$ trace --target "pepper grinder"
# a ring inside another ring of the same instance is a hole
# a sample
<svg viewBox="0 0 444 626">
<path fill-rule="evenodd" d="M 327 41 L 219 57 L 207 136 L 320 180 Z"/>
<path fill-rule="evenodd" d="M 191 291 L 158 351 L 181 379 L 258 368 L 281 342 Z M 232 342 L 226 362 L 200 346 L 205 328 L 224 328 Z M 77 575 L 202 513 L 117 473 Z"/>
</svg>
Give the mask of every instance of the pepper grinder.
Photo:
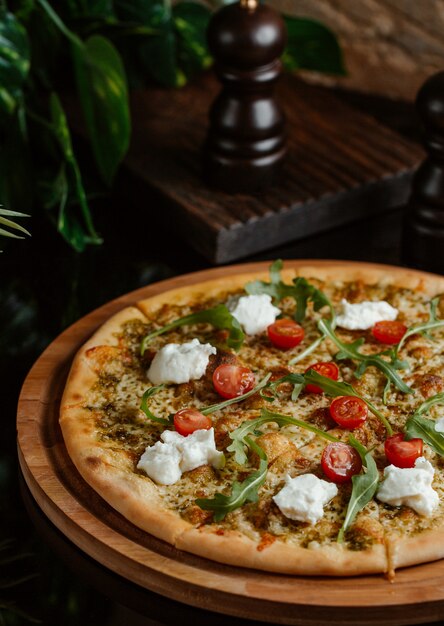
<svg viewBox="0 0 444 626">
<path fill-rule="evenodd" d="M 286 27 L 280 15 L 266 5 L 258 4 L 257 0 L 242 0 L 219 9 L 213 16 L 208 27 L 208 38 L 209 48 L 215 60 L 215 71 L 222 84 L 222 89 L 212 105 L 209 115 L 209 129 L 203 152 L 204 162 L 204 177 L 209 184 L 228 192 L 252 192 L 260 190 L 272 183 L 286 153 L 285 120 L 284 115 L 274 96 L 274 86 L 281 72 L 282 65 L 280 59 L 286 45 Z"/>
<path fill-rule="evenodd" d="M 444 72 L 439 72 L 428 79 L 417 94 L 416 108 L 424 128 L 424 140 L 427 156 L 415 174 L 412 183 L 411 194 L 405 216 L 402 245 L 402 254 L 404 263 L 426 270 L 444 273 Z"/>
</svg>

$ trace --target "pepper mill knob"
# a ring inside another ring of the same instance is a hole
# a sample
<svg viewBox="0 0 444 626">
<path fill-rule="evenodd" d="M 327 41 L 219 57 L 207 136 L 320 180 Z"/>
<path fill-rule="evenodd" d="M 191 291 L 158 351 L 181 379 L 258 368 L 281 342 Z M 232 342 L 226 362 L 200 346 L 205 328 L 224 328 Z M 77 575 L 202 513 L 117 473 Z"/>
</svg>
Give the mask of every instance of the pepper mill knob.
<svg viewBox="0 0 444 626">
<path fill-rule="evenodd" d="M 285 117 L 274 97 L 274 85 L 281 72 L 281 57 L 286 43 L 286 28 L 281 16 L 269 7 L 258 4 L 256 0 L 242 0 L 224 7 L 213 15 L 208 28 L 208 41 L 210 50 L 215 60 L 215 71 L 223 86 L 221 91 L 213 103 L 209 113 L 210 125 L 204 149 L 204 176 L 209 183 L 229 192 L 256 191 L 270 184 L 285 154 Z"/>
<path fill-rule="evenodd" d="M 412 183 L 412 189 L 405 217 L 402 246 L 403 260 L 409 264 L 422 269 L 444 273 L 444 71 L 429 77 L 418 93 L 416 106 L 424 131 L 424 144 L 428 155 L 415 174 Z"/>
</svg>

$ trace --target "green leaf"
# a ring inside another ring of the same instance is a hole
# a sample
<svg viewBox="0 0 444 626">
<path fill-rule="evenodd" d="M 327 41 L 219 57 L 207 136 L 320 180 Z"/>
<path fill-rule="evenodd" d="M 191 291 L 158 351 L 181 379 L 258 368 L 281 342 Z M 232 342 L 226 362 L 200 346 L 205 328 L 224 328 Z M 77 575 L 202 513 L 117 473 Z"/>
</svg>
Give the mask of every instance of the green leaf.
<svg viewBox="0 0 444 626">
<path fill-rule="evenodd" d="M 444 456 L 444 434 L 435 430 L 435 421 L 422 417 L 422 414 L 428 412 L 430 408 L 436 404 L 444 404 L 444 392 L 434 395 L 421 404 L 416 410 L 413 415 L 409 417 L 405 425 L 404 431 L 407 440 L 414 438 L 420 438 L 432 448 L 439 455 Z"/>
<path fill-rule="evenodd" d="M 58 230 L 77 251 L 82 251 L 87 243 L 97 244 L 103 242 L 95 231 L 86 197 L 81 175 L 73 150 L 70 133 L 64 111 L 57 95 L 52 93 L 50 99 L 50 107 L 52 128 L 67 166 L 61 168 L 54 184 L 57 189 L 59 201 L 60 201 L 58 223 Z M 76 216 L 68 205 L 68 196 L 71 192 L 80 206 L 80 217 Z"/>
<path fill-rule="evenodd" d="M 207 28 L 211 14 L 208 8 L 202 4 L 194 2 L 180 2 L 173 7 L 172 12 L 173 19 L 177 40 L 177 58 L 179 66 L 187 78 L 190 78 L 197 73 L 208 68 L 212 63 L 212 58 L 209 52 L 207 42 Z"/>
<path fill-rule="evenodd" d="M 351 525 L 359 512 L 362 510 L 373 497 L 376 492 L 379 481 L 379 473 L 375 462 L 371 454 L 351 435 L 349 435 L 349 442 L 359 453 L 363 462 L 364 473 L 352 477 L 352 491 L 343 524 L 338 535 L 338 542 L 343 542 L 345 533 Z"/>
<path fill-rule="evenodd" d="M 333 341 L 339 350 L 335 358 L 339 360 L 346 359 L 350 359 L 358 361 L 359 365 L 355 373 L 355 377 L 359 378 L 368 367 L 373 366 L 377 367 L 398 389 L 404 393 L 413 394 L 414 390 L 409 387 L 400 377 L 396 371 L 399 366 L 399 362 L 388 362 L 379 355 L 365 355 L 360 353 L 359 349 L 364 341 L 362 338 L 350 343 L 346 343 L 340 340 L 335 333 L 330 323 L 323 319 L 318 322 L 318 327 L 322 334 L 326 336 Z"/>
<path fill-rule="evenodd" d="M 89 136 L 96 162 L 102 177 L 107 184 L 111 183 L 117 168 L 127 151 L 130 137 L 130 119 L 128 99 L 128 92 L 125 71 L 119 54 L 110 41 L 99 35 L 94 35 L 88 39 L 83 46 L 73 46 L 72 48 L 77 86 Z"/>
<path fill-rule="evenodd" d="M 308 372 L 303 375 L 306 384 L 312 384 L 319 387 L 328 395 L 333 397 L 344 396 L 352 396 L 357 397 L 364 401 L 370 410 L 384 425 L 389 435 L 393 434 L 392 428 L 386 417 L 368 400 L 357 392 L 352 385 L 348 383 L 335 381 L 327 377 L 323 376 L 311 368 Z"/>
<path fill-rule="evenodd" d="M 171 420 L 164 418 L 160 418 L 154 415 L 149 408 L 148 404 L 148 400 L 159 391 L 166 386 L 162 384 L 147 389 L 144 393 L 141 400 L 140 408 L 150 420 L 151 420 L 166 426 L 171 426 Z"/>
<path fill-rule="evenodd" d="M 271 376 L 271 373 L 269 373 L 251 390 L 241 395 L 207 407 L 203 409 L 199 409 L 201 413 L 205 415 L 209 415 L 209 414 L 227 407 L 228 406 L 241 402 L 255 394 L 263 389 L 267 384 Z"/>
<path fill-rule="evenodd" d="M 141 343 L 141 354 L 143 355 L 149 342 L 154 338 L 173 329 L 186 325 L 191 325 L 203 323 L 208 323 L 219 329 L 225 329 L 229 331 L 229 336 L 226 343 L 231 348 L 235 350 L 239 350 L 244 340 L 244 334 L 238 321 L 234 318 L 225 305 L 221 304 L 211 308 L 197 312 L 178 319 L 160 328 L 144 337 Z"/>
<path fill-rule="evenodd" d="M 281 272 L 283 265 L 282 260 L 277 260 L 269 267 L 270 279 L 269 283 L 260 280 L 252 281 L 246 284 L 245 290 L 248 294 L 253 295 L 267 294 L 271 296 L 276 304 L 287 297 L 293 298 L 296 304 L 295 320 L 300 323 L 305 319 L 307 306 L 309 300 L 313 302 L 313 307 L 316 312 L 325 306 L 329 307 L 332 319 L 334 321 L 335 313 L 332 304 L 324 293 L 302 277 L 295 278 L 290 285 L 283 282 L 281 278 Z"/>
<path fill-rule="evenodd" d="M 248 476 L 242 483 L 236 482 L 233 484 L 231 494 L 225 495 L 218 493 L 211 499 L 198 499 L 195 501 L 198 506 L 204 510 L 214 511 L 214 521 L 218 522 L 223 520 L 226 514 L 240 507 L 247 502 L 256 502 L 258 499 L 258 490 L 264 483 L 267 475 L 268 461 L 265 453 L 254 441 L 247 437 L 246 444 L 259 456 L 259 469 Z"/>
<path fill-rule="evenodd" d="M 319 22 L 311 19 L 286 16 L 284 18 L 287 29 L 287 45 L 282 60 L 286 69 L 291 70 L 302 69 L 337 75 L 345 75 L 345 71 L 342 54 L 337 38 L 331 30 Z"/>
<path fill-rule="evenodd" d="M 184 85 L 187 81 L 185 74 L 178 65 L 178 45 L 175 26 L 170 3 L 163 0 L 139 0 L 131 1 L 117 0 L 116 5 L 117 14 L 120 18 L 137 26 L 154 29 L 156 36 L 139 37 L 131 43 L 129 53 L 131 67 L 140 66 L 139 73 L 143 74 L 145 78 L 149 76 L 161 84 L 168 87 L 179 87 Z"/>
<path fill-rule="evenodd" d="M 22 98 L 22 88 L 28 75 L 30 64 L 30 53 L 28 37 L 25 29 L 12 13 L 5 11 L 0 3 L 0 110 L 8 114 L 12 114 L 15 110 L 19 102 Z"/>
<path fill-rule="evenodd" d="M 429 302 L 430 308 L 429 319 L 425 322 L 409 327 L 399 343 L 395 348 L 396 355 L 401 349 L 407 338 L 415 334 L 422 334 L 432 339 L 430 332 L 444 326 L 444 319 L 439 319 L 437 316 L 437 310 L 442 296 L 438 295 Z"/>
<path fill-rule="evenodd" d="M 29 217 L 29 215 L 14 211 L 6 210 L 0 206 L 0 225 L 4 226 L 10 229 L 16 230 L 30 236 L 29 231 L 21 225 L 7 218 L 10 217 Z M 0 233 L 6 236 L 14 238 L 24 238 L 12 232 L 7 231 L 1 228 Z"/>
<path fill-rule="evenodd" d="M 291 398 L 292 402 L 296 401 L 299 395 L 305 384 L 305 380 L 303 375 L 301 374 L 290 373 L 274 381 L 270 382 L 266 385 L 266 389 L 271 392 L 272 396 L 268 395 L 261 391 L 261 396 L 265 399 L 269 401 L 273 401 L 277 397 L 278 393 L 278 389 L 281 384 L 288 383 L 294 386 L 292 391 Z"/>
<path fill-rule="evenodd" d="M 246 420 L 236 429 L 229 434 L 230 438 L 234 441 L 226 450 L 234 452 L 236 462 L 240 464 L 246 463 L 247 459 L 244 448 L 247 443 L 247 439 L 248 435 L 255 432 L 259 426 L 269 422 L 275 422 L 280 426 L 295 425 L 306 430 L 313 432 L 318 436 L 331 442 L 333 441 L 337 442 L 339 439 L 319 429 L 312 425 L 293 417 L 272 412 L 265 409 L 261 409 L 261 416 L 253 420 Z"/>
</svg>

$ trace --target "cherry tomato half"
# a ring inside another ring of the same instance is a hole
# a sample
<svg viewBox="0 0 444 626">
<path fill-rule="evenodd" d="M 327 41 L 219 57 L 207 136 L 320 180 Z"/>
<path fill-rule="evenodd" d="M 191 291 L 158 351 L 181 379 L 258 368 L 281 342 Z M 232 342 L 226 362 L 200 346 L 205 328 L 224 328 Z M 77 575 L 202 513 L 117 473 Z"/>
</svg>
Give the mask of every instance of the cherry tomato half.
<svg viewBox="0 0 444 626">
<path fill-rule="evenodd" d="M 209 430 L 212 426 L 212 420 L 207 416 L 196 409 L 192 408 L 186 408 L 178 411 L 174 416 L 174 426 L 177 432 L 183 436 L 187 436 L 198 430 Z"/>
<path fill-rule="evenodd" d="M 272 344 L 276 347 L 285 350 L 291 349 L 299 344 L 304 339 L 304 329 L 293 320 L 286 318 L 288 319 L 281 319 L 268 326 L 267 331 L 268 336 Z"/>
<path fill-rule="evenodd" d="M 340 396 L 333 400 L 329 408 L 331 416 L 335 422 L 344 428 L 350 429 L 354 429 L 362 425 L 366 421 L 368 414 L 368 408 L 365 402 L 360 398 L 353 396 Z"/>
<path fill-rule="evenodd" d="M 327 445 L 322 455 L 321 464 L 325 475 L 331 480 L 336 483 L 343 483 L 349 481 L 353 475 L 358 474 L 362 467 L 362 462 L 358 452 L 351 446 L 342 442 L 335 442 Z"/>
<path fill-rule="evenodd" d="M 398 433 L 388 438 L 385 442 L 385 453 L 389 462 L 394 465 L 401 468 L 409 468 L 414 467 L 416 459 L 423 455 L 423 440 L 419 438 L 414 438 L 407 441 L 402 433 Z"/>
<path fill-rule="evenodd" d="M 336 364 L 330 361 L 331 362 L 319 362 L 312 365 L 308 367 L 305 371 L 313 370 L 321 375 L 331 379 L 332 380 L 338 380 L 339 374 L 339 370 Z M 323 393 L 323 390 L 318 386 L 312 384 L 308 384 L 305 388 L 306 391 L 313 393 Z"/>
<path fill-rule="evenodd" d="M 408 328 L 403 323 L 396 321 L 380 321 L 375 324 L 372 329 L 372 334 L 376 339 L 382 343 L 393 345 L 399 343 L 406 332 Z"/>
<path fill-rule="evenodd" d="M 251 390 L 255 384 L 255 378 L 254 374 L 249 368 L 241 366 L 229 364 L 222 364 L 215 369 L 213 375 L 213 385 L 218 394 L 224 398 L 229 399 L 239 396 Z"/>
</svg>

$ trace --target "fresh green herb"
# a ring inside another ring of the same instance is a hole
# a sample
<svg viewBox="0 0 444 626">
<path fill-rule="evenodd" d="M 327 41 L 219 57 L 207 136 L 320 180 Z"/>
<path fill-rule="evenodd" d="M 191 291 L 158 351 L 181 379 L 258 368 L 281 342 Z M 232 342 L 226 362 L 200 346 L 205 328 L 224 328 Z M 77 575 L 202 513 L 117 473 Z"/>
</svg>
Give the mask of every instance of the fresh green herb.
<svg viewBox="0 0 444 626">
<path fill-rule="evenodd" d="M 360 398 L 365 402 L 369 409 L 384 425 L 389 435 L 393 434 L 392 428 L 386 417 L 368 400 L 357 392 L 350 383 L 334 381 L 327 377 L 323 376 L 314 370 L 310 370 L 304 374 L 304 379 L 306 384 L 313 384 L 321 388 L 327 395 L 335 397 L 342 396 L 354 396 Z"/>
<path fill-rule="evenodd" d="M 293 280 L 293 284 L 287 284 L 282 281 L 281 276 L 281 272 L 283 265 L 282 260 L 277 260 L 269 267 L 270 283 L 258 280 L 247 283 L 245 290 L 250 294 L 269 294 L 277 305 L 283 298 L 290 297 L 294 299 L 296 304 L 295 320 L 300 324 L 305 318 L 309 300 L 313 301 L 313 307 L 316 312 L 325 307 L 329 308 L 332 327 L 334 328 L 336 324 L 336 315 L 332 304 L 328 298 L 323 292 L 312 285 L 303 277 L 298 277 Z M 313 352 L 325 339 L 325 335 L 322 335 L 307 346 L 304 350 L 289 361 L 290 366 L 297 363 Z"/>
<path fill-rule="evenodd" d="M 265 409 L 261 409 L 261 416 L 253 420 L 246 420 L 236 429 L 229 434 L 233 442 L 226 450 L 234 452 L 236 463 L 243 464 L 247 462 L 247 457 L 245 451 L 248 435 L 256 432 L 261 425 L 270 422 L 275 422 L 280 426 L 295 425 L 301 428 L 308 430 L 329 441 L 339 441 L 339 439 L 305 422 L 293 417 L 272 412 Z"/>
<path fill-rule="evenodd" d="M 332 317 L 334 317 L 334 310 L 331 303 L 324 293 L 312 285 L 304 278 L 300 277 L 294 278 L 290 285 L 283 282 L 281 278 L 281 271 L 284 263 L 279 259 L 274 262 L 270 267 L 269 271 L 270 275 L 270 283 L 258 280 L 246 284 L 245 289 L 248 294 L 269 294 L 277 304 L 287 297 L 294 298 L 296 305 L 295 319 L 299 324 L 305 319 L 308 302 L 311 299 L 315 312 L 321 309 L 325 306 L 329 306 Z"/>
<path fill-rule="evenodd" d="M 154 338 L 176 328 L 186 325 L 191 325 L 203 323 L 208 323 L 219 329 L 225 329 L 229 331 L 229 335 L 226 344 L 235 350 L 239 350 L 244 340 L 244 334 L 238 321 L 232 315 L 223 303 L 212 308 L 200 311 L 175 320 L 168 324 L 145 336 L 141 343 L 141 354 L 143 355 L 149 342 Z"/>
<path fill-rule="evenodd" d="M 233 404 L 241 402 L 251 396 L 265 388 L 271 376 L 271 373 L 269 373 L 252 389 L 244 394 L 207 407 L 203 409 L 199 409 L 202 414 L 207 415 L 214 412 L 222 409 Z"/>
<path fill-rule="evenodd" d="M 268 461 L 265 452 L 252 440 L 246 436 L 245 442 L 253 452 L 257 454 L 259 458 L 259 466 L 258 470 L 251 473 L 242 483 L 234 482 L 230 495 L 225 495 L 218 493 L 212 499 L 198 499 L 194 502 L 202 509 L 207 510 L 214 511 L 214 521 L 218 522 L 223 520 L 226 514 L 240 507 L 247 502 L 256 502 L 258 499 L 258 491 L 265 481 L 267 475 Z"/>
<path fill-rule="evenodd" d="M 444 456 L 444 433 L 435 431 L 435 421 L 422 417 L 422 414 L 427 412 L 434 404 L 444 404 L 444 393 L 438 393 L 430 398 L 420 405 L 413 415 L 408 418 L 404 430 L 407 441 L 413 438 L 420 438 L 432 448 L 439 455 Z"/>
<path fill-rule="evenodd" d="M 157 422 L 166 426 L 171 426 L 172 422 L 168 419 L 158 417 L 153 414 L 149 408 L 148 404 L 148 400 L 159 391 L 166 386 L 162 384 L 160 385 L 151 387 L 145 391 L 142 397 L 140 408 L 150 420 Z"/>
<path fill-rule="evenodd" d="M 352 477 L 352 491 L 343 524 L 339 532 L 337 542 L 343 542 L 345 533 L 353 522 L 357 515 L 373 497 L 377 489 L 379 480 L 379 473 L 375 462 L 370 452 L 351 435 L 349 435 L 349 443 L 357 450 L 361 457 L 363 463 L 364 473 Z"/>
<path fill-rule="evenodd" d="M 393 358 L 389 361 L 382 358 L 381 354 L 387 354 L 387 352 L 379 354 L 369 355 L 362 354 L 359 350 L 365 340 L 361 338 L 351 343 L 346 343 L 340 340 L 335 333 L 329 321 L 321 319 L 318 324 L 319 330 L 335 343 L 339 350 L 335 357 L 338 360 L 351 359 L 360 363 L 355 372 L 355 377 L 360 378 L 366 369 L 371 366 L 377 367 L 386 377 L 392 383 L 402 392 L 411 394 L 415 392 L 402 380 L 396 371 L 405 365 L 406 363 Z"/>
<path fill-rule="evenodd" d="M 439 319 L 437 316 L 437 309 L 442 296 L 440 295 L 431 300 L 430 307 L 429 319 L 425 322 L 409 327 L 399 343 L 396 347 L 396 354 L 400 351 L 408 337 L 409 337 L 415 334 L 423 334 L 429 338 L 433 338 L 430 333 L 431 331 L 444 326 L 444 319 Z"/>
<path fill-rule="evenodd" d="M 274 381 L 268 383 L 265 388 L 266 390 L 271 392 L 271 396 L 266 393 L 265 394 L 265 390 L 261 391 L 261 397 L 270 402 L 274 401 L 278 394 L 278 389 L 282 384 L 287 383 L 291 384 L 293 387 L 291 398 L 292 402 L 296 401 L 300 393 L 304 386 L 305 382 L 304 378 L 302 374 L 298 374 L 290 373 Z"/>
</svg>

